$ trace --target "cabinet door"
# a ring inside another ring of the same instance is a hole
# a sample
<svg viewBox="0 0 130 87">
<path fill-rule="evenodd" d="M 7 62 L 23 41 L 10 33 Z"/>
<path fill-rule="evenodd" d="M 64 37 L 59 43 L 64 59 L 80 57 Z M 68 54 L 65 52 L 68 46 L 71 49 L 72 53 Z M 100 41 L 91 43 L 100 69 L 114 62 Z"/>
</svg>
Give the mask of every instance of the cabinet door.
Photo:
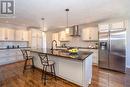
<svg viewBox="0 0 130 87">
<path fill-rule="evenodd" d="M 14 29 L 6 29 L 6 33 L 5 31 L 6 35 L 5 33 L 6 37 L 6 40 L 14 40 L 14 31 L 15 33 Z"/>
<path fill-rule="evenodd" d="M 36 37 L 33 37 L 32 40 L 31 47 L 35 49 L 37 49 L 38 45 L 37 41 L 38 41 Z"/>
<path fill-rule="evenodd" d="M 62 32 L 59 32 L 59 40 L 62 41 L 63 41 L 65 36 L 64 35 L 64 31 L 60 31 Z"/>
<path fill-rule="evenodd" d="M 58 33 L 53 33 L 52 38 L 52 40 L 56 40 L 57 42 L 58 47 L 60 44 L 59 37 Z"/>
<path fill-rule="evenodd" d="M 95 27 L 91 28 L 90 29 L 90 38 L 88 39 L 93 40 L 98 40 L 98 29 Z"/>
<path fill-rule="evenodd" d="M 42 38 L 42 32 L 41 31 L 37 31 L 37 38 Z"/>
<path fill-rule="evenodd" d="M 82 29 L 82 40 L 89 40 L 90 38 L 90 29 L 88 28 L 84 28 L 86 29 Z"/>
<path fill-rule="evenodd" d="M 28 41 L 28 31 L 25 30 L 21 33 L 24 33 L 22 35 L 23 41 Z"/>
<path fill-rule="evenodd" d="M 92 49 L 89 51 L 93 52 L 93 63 L 94 65 L 98 65 L 98 50 L 96 49 Z"/>
<path fill-rule="evenodd" d="M 39 49 L 43 48 L 42 45 L 43 47 L 42 42 L 42 38 L 37 38 L 37 48 Z"/>
<path fill-rule="evenodd" d="M 32 34 L 32 37 L 37 37 L 37 33 L 38 31 L 34 29 L 31 30 Z"/>
<path fill-rule="evenodd" d="M 107 30 L 111 27 L 110 26 L 109 24 L 100 24 L 98 25 L 99 31 L 102 31 Z"/>
<path fill-rule="evenodd" d="M 5 30 L 2 28 L 0 28 L 0 40 L 5 40 Z"/>
<path fill-rule="evenodd" d="M 22 31 L 20 30 L 16 30 L 15 36 L 15 40 L 18 41 L 22 41 L 23 40 L 22 37 Z"/>
<path fill-rule="evenodd" d="M 60 33 L 59 31 L 59 40 L 62 41 L 69 41 L 69 36 L 65 31 L 61 31 Z"/>
<path fill-rule="evenodd" d="M 114 29 L 116 29 L 119 28 L 117 29 L 121 28 L 125 28 L 125 24 L 122 20 L 121 22 L 115 22 L 111 24 L 111 28 Z"/>
</svg>

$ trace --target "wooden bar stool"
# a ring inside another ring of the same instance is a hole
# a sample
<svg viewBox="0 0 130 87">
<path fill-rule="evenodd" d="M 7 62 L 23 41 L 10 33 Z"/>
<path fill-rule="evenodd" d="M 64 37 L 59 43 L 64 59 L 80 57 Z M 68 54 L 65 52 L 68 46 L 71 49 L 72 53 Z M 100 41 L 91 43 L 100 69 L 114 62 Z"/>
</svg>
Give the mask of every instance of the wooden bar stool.
<svg viewBox="0 0 130 87">
<path fill-rule="evenodd" d="M 29 53 L 30 51 L 29 50 L 21 49 L 21 51 L 23 55 L 23 57 L 25 60 L 23 72 L 24 74 L 25 70 L 29 69 L 30 67 L 33 68 L 33 73 L 34 71 L 34 65 L 33 56 L 30 56 Z M 32 65 L 28 64 L 28 61 L 29 63 L 31 59 Z"/>
<path fill-rule="evenodd" d="M 41 79 L 44 79 L 44 85 L 46 85 L 47 75 L 49 74 L 48 69 L 49 68 L 50 68 L 50 72 L 53 78 L 54 77 L 56 81 L 56 79 L 55 66 L 54 67 L 55 63 L 55 62 L 51 60 L 48 59 L 48 55 L 46 54 L 40 53 L 37 55 L 39 55 L 41 62 L 41 63 L 43 66 L 42 75 Z M 47 72 L 48 72 L 48 73 L 47 74 Z M 43 78 L 43 76 L 44 76 L 44 77 Z"/>
</svg>

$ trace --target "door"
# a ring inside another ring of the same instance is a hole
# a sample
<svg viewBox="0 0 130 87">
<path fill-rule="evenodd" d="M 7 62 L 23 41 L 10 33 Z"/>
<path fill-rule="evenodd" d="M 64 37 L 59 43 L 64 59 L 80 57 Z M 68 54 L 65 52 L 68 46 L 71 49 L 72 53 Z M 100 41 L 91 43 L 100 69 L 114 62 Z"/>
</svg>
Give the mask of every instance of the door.
<svg viewBox="0 0 130 87">
<path fill-rule="evenodd" d="M 109 67 L 110 69 L 122 72 L 125 72 L 125 57 L 126 53 L 125 55 L 126 52 L 125 47 L 125 43 L 126 33 L 125 29 L 111 29 L 110 32 L 110 53 L 109 64 L 110 62 Z"/>
<path fill-rule="evenodd" d="M 100 28 L 99 31 L 99 67 L 103 68 L 107 68 L 108 70 L 109 66 L 109 25 L 105 25 L 103 25 L 108 27 L 106 27 Z"/>
</svg>

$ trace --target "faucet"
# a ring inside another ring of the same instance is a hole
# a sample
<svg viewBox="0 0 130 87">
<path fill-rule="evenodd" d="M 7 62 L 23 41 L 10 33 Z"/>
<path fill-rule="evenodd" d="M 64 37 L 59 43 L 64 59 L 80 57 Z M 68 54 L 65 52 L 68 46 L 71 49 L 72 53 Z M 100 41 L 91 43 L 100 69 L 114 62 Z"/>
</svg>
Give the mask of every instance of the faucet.
<svg viewBox="0 0 130 87">
<path fill-rule="evenodd" d="M 55 43 L 56 48 L 57 46 L 57 41 L 55 40 L 53 40 L 51 46 L 52 46 L 51 49 L 52 51 L 54 48 L 54 41 Z"/>
</svg>

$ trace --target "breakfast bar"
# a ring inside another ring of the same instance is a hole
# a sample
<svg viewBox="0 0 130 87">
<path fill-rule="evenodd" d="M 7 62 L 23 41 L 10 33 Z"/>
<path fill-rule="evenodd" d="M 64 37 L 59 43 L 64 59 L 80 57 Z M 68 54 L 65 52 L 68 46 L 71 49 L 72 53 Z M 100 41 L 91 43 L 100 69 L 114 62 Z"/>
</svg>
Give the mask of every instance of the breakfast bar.
<svg viewBox="0 0 130 87">
<path fill-rule="evenodd" d="M 93 54 L 92 52 L 80 51 L 75 54 L 72 54 L 65 50 L 56 49 L 54 50 L 47 49 L 49 50 L 37 49 L 30 49 L 31 53 L 34 57 L 34 65 L 37 69 L 38 68 L 42 69 L 42 65 L 39 57 L 38 54 L 39 53 L 47 54 L 50 60 L 56 61 L 55 62 L 55 66 L 56 76 L 57 76 L 64 79 L 76 84 L 83 87 L 88 87 L 90 83 L 91 85 L 92 73 L 92 54 Z"/>
</svg>

